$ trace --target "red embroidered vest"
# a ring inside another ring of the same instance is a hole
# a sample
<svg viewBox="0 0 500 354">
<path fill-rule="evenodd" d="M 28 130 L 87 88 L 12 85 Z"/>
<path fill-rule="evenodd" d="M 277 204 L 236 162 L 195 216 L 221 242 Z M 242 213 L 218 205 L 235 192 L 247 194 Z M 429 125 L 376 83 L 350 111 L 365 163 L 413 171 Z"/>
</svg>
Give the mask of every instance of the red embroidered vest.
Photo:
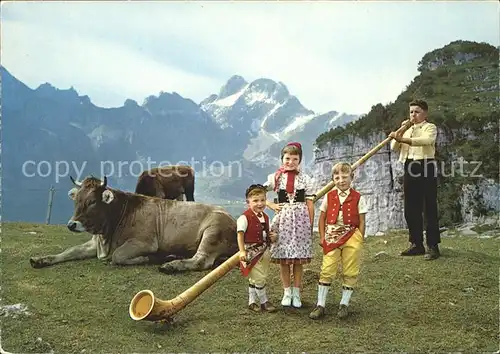
<svg viewBox="0 0 500 354">
<path fill-rule="evenodd" d="M 265 228 L 263 228 L 261 223 L 255 213 L 250 209 L 248 209 L 242 214 L 246 216 L 248 225 L 246 231 L 244 235 L 244 243 L 264 243 L 263 232 L 264 230 L 269 238 L 269 218 L 266 213 L 262 213 L 264 217 L 265 221 Z"/>
<path fill-rule="evenodd" d="M 343 219 L 343 223 L 346 225 L 351 225 L 357 227 L 359 227 L 360 220 L 359 219 L 358 205 L 360 198 L 360 193 L 351 188 L 350 192 L 342 205 L 340 204 L 340 200 L 338 194 L 338 190 L 336 189 L 327 194 L 327 212 L 326 210 L 327 217 L 326 224 L 336 224 L 340 208 L 342 207 Z"/>
</svg>

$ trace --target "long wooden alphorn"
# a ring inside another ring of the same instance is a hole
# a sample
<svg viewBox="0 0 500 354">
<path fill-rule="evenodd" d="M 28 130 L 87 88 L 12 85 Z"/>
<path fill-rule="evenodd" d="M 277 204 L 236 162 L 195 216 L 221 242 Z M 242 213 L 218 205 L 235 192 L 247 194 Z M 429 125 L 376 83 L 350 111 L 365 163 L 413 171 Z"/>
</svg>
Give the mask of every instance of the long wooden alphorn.
<svg viewBox="0 0 500 354">
<path fill-rule="evenodd" d="M 151 290 L 143 290 L 138 292 L 133 298 L 129 306 L 129 314 L 132 319 L 137 321 L 141 320 L 156 321 L 170 321 L 173 315 L 185 307 L 194 300 L 217 281 L 219 280 L 239 264 L 239 252 L 231 257 L 200 280 L 195 284 L 172 300 L 163 300 L 156 298 Z M 371 157 L 393 138 L 388 137 L 352 165 L 350 167 L 354 170 Z M 316 193 L 315 202 L 333 188 L 335 183 L 331 182 Z M 409 123 L 400 127 L 397 132 L 398 133 L 409 128 L 412 125 Z"/>
<path fill-rule="evenodd" d="M 375 154 L 381 149 L 388 143 L 393 139 L 390 137 L 389 136 L 369 151 L 363 156 L 353 164 L 352 163 L 351 168 L 353 171 Z M 317 192 L 315 195 L 314 202 L 318 200 L 331 190 L 335 185 L 333 181 L 331 181 Z M 397 135 L 407 130 L 413 123 L 408 122 L 400 127 L 396 132 Z"/>
</svg>

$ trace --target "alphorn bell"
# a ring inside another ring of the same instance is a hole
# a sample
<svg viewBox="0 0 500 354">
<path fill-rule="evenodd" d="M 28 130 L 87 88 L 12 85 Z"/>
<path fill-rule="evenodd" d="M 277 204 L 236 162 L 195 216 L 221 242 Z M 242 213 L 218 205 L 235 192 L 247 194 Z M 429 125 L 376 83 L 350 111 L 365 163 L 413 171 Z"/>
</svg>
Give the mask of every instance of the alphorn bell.
<svg viewBox="0 0 500 354">
<path fill-rule="evenodd" d="M 148 290 L 142 290 L 135 295 L 130 303 L 129 310 L 130 317 L 134 320 L 145 320 L 152 321 L 169 320 L 172 316 L 190 303 L 206 290 L 214 283 L 219 280 L 232 269 L 239 264 L 239 253 L 236 253 L 184 292 L 171 300 L 162 300 L 155 297 L 152 291 Z"/>
<path fill-rule="evenodd" d="M 171 319 L 173 315 L 185 307 L 211 286 L 239 264 L 239 252 L 231 257 L 200 280 L 188 289 L 173 299 L 169 300 L 163 300 L 156 298 L 151 290 L 143 290 L 138 292 L 131 301 L 129 308 L 129 314 L 132 319 L 137 321 L 141 320 L 156 321 L 167 321 Z M 351 167 L 354 170 L 371 157 L 386 144 L 391 141 L 392 137 L 388 137 L 353 164 Z M 330 182 L 315 194 L 314 203 L 334 187 L 334 183 Z M 402 126 L 396 131 L 399 133 L 409 128 L 412 123 L 408 123 Z"/>
</svg>

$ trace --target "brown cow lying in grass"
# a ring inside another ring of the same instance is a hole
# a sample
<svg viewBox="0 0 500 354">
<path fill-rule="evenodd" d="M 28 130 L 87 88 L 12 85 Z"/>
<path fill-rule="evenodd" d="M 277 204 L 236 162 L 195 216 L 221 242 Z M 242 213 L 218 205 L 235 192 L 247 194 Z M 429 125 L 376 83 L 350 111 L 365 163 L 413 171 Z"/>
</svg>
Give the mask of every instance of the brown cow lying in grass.
<svg viewBox="0 0 500 354">
<path fill-rule="evenodd" d="M 35 269 L 62 262 L 96 257 L 108 260 L 117 265 L 133 265 L 137 264 L 165 262 L 168 255 L 180 258 L 164 263 L 159 270 L 166 273 L 210 269 L 216 260 L 229 257 L 238 251 L 236 236 L 236 222 L 232 216 L 220 207 L 200 203 L 175 201 L 150 197 L 108 188 L 106 176 L 103 181 L 93 177 L 89 177 L 80 183 L 72 180 L 78 186 L 70 191 L 70 197 L 75 200 L 75 213 L 66 226 L 73 232 L 88 232 L 94 235 L 88 242 L 68 249 L 59 254 L 31 258 L 30 263 Z"/>
</svg>

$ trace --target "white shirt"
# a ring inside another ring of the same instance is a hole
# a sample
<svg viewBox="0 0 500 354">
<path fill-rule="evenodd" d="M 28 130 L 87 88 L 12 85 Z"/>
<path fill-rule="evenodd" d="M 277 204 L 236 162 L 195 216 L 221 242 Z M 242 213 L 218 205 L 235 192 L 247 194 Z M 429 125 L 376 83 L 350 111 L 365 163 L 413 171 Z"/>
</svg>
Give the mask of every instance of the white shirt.
<svg viewBox="0 0 500 354">
<path fill-rule="evenodd" d="M 359 200 L 358 207 L 358 214 L 365 214 L 368 212 L 368 208 L 366 204 L 365 198 L 361 195 Z M 331 193 L 336 190 L 337 190 L 339 196 L 339 200 L 341 205 L 343 204 L 350 193 L 351 188 L 344 192 L 340 191 L 336 186 L 329 193 Z M 324 198 L 320 207 L 320 211 L 326 212 L 327 208 L 328 200 L 328 194 Z M 343 225 L 343 215 L 342 208 L 340 208 L 339 213 L 337 219 L 337 225 Z M 346 195 L 342 195 L 343 192 Z"/>
<path fill-rule="evenodd" d="M 248 221 L 246 216 L 245 215 L 241 215 L 237 220 L 237 232 L 242 231 L 242 232 L 246 232 L 248 225 Z M 263 215 L 260 217 L 259 217 L 255 214 L 259 220 L 260 223 L 265 223 L 265 219 Z M 265 240 L 267 236 L 267 235 L 264 229 L 263 232 L 263 239 Z"/>
<path fill-rule="evenodd" d="M 426 121 L 423 121 L 410 127 L 403 135 L 403 137 L 411 139 L 412 145 L 409 145 L 404 143 L 400 143 L 393 139 L 391 143 L 391 149 L 395 151 L 400 151 L 399 161 L 404 163 L 406 159 L 422 160 L 420 159 L 431 159 L 435 157 L 435 145 L 437 134 L 437 129 L 435 125 Z"/>
</svg>

